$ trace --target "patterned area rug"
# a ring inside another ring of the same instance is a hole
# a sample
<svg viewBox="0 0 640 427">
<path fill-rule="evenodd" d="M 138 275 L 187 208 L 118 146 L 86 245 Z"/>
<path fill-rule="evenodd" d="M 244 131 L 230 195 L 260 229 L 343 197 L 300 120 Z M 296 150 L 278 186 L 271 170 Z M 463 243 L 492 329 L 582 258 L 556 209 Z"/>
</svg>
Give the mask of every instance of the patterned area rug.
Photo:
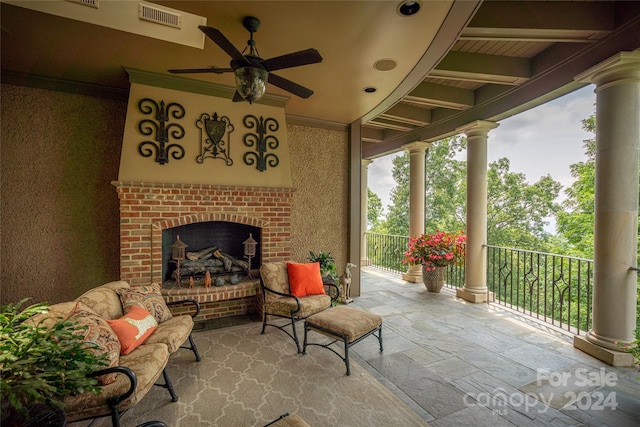
<svg viewBox="0 0 640 427">
<path fill-rule="evenodd" d="M 122 417 L 123 427 L 135 426 L 149 420 L 160 420 L 172 427 L 216 426 L 225 427 L 263 426 L 285 413 L 298 414 L 313 427 L 330 426 L 425 426 L 429 425 L 357 363 L 351 360 L 351 375 L 346 377 L 344 362 L 328 350 L 312 346 L 306 355 L 297 355 L 294 342 L 281 331 L 268 326 L 266 335 L 260 335 L 261 323 L 251 324 L 193 333 L 203 361 L 197 363 L 189 350 L 181 350 L 171 357 L 167 367 L 180 401 L 171 404 L 167 390 L 156 387 L 134 408 Z M 326 338 L 314 333 L 313 338 L 316 342 Z"/>
</svg>

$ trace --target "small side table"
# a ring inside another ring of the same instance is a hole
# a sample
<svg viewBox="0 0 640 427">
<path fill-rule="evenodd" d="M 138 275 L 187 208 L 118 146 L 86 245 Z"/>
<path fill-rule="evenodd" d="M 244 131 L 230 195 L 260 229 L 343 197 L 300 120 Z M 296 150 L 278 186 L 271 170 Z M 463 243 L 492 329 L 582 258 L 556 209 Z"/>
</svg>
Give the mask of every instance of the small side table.
<svg viewBox="0 0 640 427">
<path fill-rule="evenodd" d="M 375 335 L 378 339 L 381 353 L 383 350 L 382 333 L 382 318 L 378 315 L 361 310 L 345 306 L 337 306 L 313 315 L 305 319 L 304 342 L 302 354 L 306 354 L 307 346 L 315 345 L 326 348 L 336 354 L 345 362 L 346 368 L 346 375 L 350 375 L 349 348 L 370 335 Z M 313 343 L 308 342 L 308 331 L 313 330 L 323 334 L 334 340 L 327 344 Z M 344 357 L 329 346 L 338 341 L 344 342 Z"/>
</svg>

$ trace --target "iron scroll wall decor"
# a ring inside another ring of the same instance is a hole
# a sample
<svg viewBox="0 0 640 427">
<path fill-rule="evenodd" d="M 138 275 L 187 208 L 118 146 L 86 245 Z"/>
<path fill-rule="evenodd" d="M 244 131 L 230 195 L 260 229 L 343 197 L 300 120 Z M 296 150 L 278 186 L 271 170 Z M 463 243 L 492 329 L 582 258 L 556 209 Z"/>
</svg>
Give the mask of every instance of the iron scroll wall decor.
<svg viewBox="0 0 640 427">
<path fill-rule="evenodd" d="M 168 145 L 169 137 L 177 140 L 183 138 L 185 134 L 184 128 L 179 123 L 172 123 L 166 124 L 169 120 L 169 115 L 175 119 L 180 119 L 184 117 L 185 111 L 181 105 L 176 103 L 170 103 L 165 106 L 164 100 L 159 103 L 149 98 L 143 98 L 138 103 L 138 109 L 144 114 L 151 114 L 155 111 L 155 121 L 151 119 L 143 119 L 138 124 L 138 128 L 141 133 L 146 136 L 152 135 L 155 131 L 155 142 L 147 140 L 139 144 L 138 149 L 139 153 L 144 157 L 152 157 L 155 148 L 156 157 L 155 161 L 162 165 L 169 161 L 169 155 L 176 160 L 182 159 L 186 153 L 184 149 L 181 145 L 174 143 Z"/>
<path fill-rule="evenodd" d="M 215 159 L 219 158 L 224 160 L 227 167 L 233 164 L 230 153 L 230 133 L 234 132 L 234 127 L 227 116 L 218 117 L 217 113 L 214 112 L 213 117 L 206 113 L 202 114 L 199 120 L 196 121 L 196 125 L 200 130 L 200 154 L 196 157 L 196 161 L 201 164 L 207 158 L 211 158 Z M 222 139 L 227 133 L 227 140 Z"/>
<path fill-rule="evenodd" d="M 252 115 L 246 115 L 243 120 L 244 126 L 249 129 L 256 128 L 256 133 L 248 133 L 244 135 L 243 140 L 247 147 L 255 147 L 256 151 L 249 151 L 245 152 L 243 159 L 245 163 L 250 166 L 256 164 L 256 168 L 261 172 L 266 170 L 267 166 L 272 167 L 276 167 L 279 163 L 279 159 L 277 155 L 273 153 L 267 153 L 267 149 L 274 150 L 278 148 L 279 144 L 278 138 L 273 135 L 267 135 L 268 132 L 276 132 L 279 128 L 278 122 L 273 118 L 264 119 L 262 116 L 258 118 Z"/>
</svg>

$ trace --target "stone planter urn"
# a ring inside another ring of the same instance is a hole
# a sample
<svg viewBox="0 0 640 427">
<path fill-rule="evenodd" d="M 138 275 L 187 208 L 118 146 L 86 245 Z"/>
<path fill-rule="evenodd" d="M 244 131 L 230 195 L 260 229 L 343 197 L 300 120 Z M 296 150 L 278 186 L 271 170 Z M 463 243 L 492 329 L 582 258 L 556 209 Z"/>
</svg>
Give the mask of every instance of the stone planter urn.
<svg viewBox="0 0 640 427">
<path fill-rule="evenodd" d="M 423 282 L 427 290 L 430 292 L 440 293 L 441 290 L 445 283 L 446 267 L 435 267 L 435 270 L 428 271 L 426 266 L 423 263 L 422 268 L 422 276 Z"/>
</svg>

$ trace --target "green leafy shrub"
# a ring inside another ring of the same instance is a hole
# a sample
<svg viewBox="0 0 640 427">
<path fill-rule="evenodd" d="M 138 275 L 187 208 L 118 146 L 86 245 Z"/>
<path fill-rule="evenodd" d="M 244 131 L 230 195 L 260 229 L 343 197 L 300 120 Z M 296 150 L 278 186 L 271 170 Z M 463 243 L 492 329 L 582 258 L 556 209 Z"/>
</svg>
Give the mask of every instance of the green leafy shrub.
<svg viewBox="0 0 640 427">
<path fill-rule="evenodd" d="M 338 284 L 338 280 L 336 263 L 334 257 L 328 252 L 324 252 L 320 251 L 316 254 L 311 251 L 309 253 L 309 258 L 308 258 L 310 262 L 319 262 L 321 274 L 323 277 L 331 279 L 332 283 Z"/>
<path fill-rule="evenodd" d="M 20 303 L 2 306 L 0 312 L 0 392 L 2 408 L 2 425 L 8 419 L 15 417 L 28 418 L 29 408 L 40 403 L 55 408 L 64 408 L 62 400 L 65 396 L 82 393 L 88 391 L 99 395 L 99 381 L 86 375 L 106 366 L 106 354 L 95 355 L 83 342 L 83 332 L 87 328 L 65 319 L 59 319 L 52 327 L 46 327 L 32 320 L 35 315 L 49 312 L 48 304 L 42 303 L 31 305 L 21 310 L 27 299 L 23 299 Z"/>
</svg>

